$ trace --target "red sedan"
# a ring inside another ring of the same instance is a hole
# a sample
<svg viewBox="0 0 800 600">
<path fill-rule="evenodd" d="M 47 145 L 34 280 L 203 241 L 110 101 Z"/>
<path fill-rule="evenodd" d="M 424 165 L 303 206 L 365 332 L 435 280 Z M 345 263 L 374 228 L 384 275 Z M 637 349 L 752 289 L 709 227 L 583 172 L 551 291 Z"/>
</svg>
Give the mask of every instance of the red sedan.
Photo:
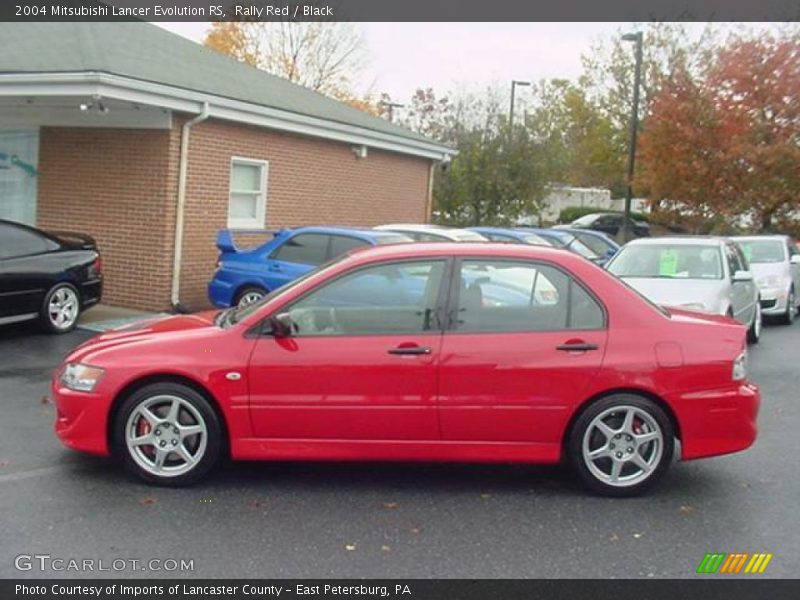
<svg viewBox="0 0 800 600">
<path fill-rule="evenodd" d="M 102 455 L 118 454 L 132 471 L 151 483 L 178 485 L 198 481 L 227 453 L 234 459 L 311 460 L 401 460 L 554 463 L 566 458 L 591 490 L 618 497 L 639 493 L 658 481 L 671 462 L 676 438 L 680 440 L 683 460 L 737 452 L 755 442 L 759 392 L 746 378 L 746 329 L 728 318 L 657 307 L 593 263 L 566 251 L 536 246 L 444 243 L 379 247 L 350 253 L 244 308 L 159 319 L 106 333 L 77 348 L 57 371 L 51 386 L 58 408 L 55 432 L 70 448 Z"/>
</svg>

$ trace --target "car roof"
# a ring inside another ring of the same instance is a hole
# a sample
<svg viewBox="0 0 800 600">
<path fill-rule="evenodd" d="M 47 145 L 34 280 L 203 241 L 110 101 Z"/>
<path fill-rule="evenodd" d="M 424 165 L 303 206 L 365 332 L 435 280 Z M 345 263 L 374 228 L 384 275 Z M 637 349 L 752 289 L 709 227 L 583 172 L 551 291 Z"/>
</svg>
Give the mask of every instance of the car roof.
<svg viewBox="0 0 800 600">
<path fill-rule="evenodd" d="M 288 232 L 295 235 L 302 233 L 314 233 L 332 235 L 341 235 L 376 240 L 380 238 L 393 237 L 402 237 L 402 233 L 391 231 L 378 230 L 367 228 L 336 226 L 304 226 L 300 227 L 287 229 Z"/>
<path fill-rule="evenodd" d="M 763 239 L 768 240 L 782 241 L 791 240 L 790 236 L 782 234 L 763 234 L 759 235 L 751 235 L 731 236 L 728 238 L 734 241 L 749 240 L 759 240 Z"/>
<path fill-rule="evenodd" d="M 591 229 L 586 229 L 566 227 L 562 227 L 554 231 L 565 231 L 571 233 L 576 236 L 585 235 L 589 235 L 602 238 L 607 241 L 614 241 L 610 235 L 604 232 Z"/>
<path fill-rule="evenodd" d="M 585 261 L 585 259 L 569 251 L 548 246 L 486 242 L 421 242 L 413 244 L 402 244 L 378 246 L 361 250 L 351 255 L 352 258 L 365 259 L 411 259 L 416 258 L 458 256 L 534 259 L 549 260 Z"/>
<path fill-rule="evenodd" d="M 720 246 L 724 244 L 728 241 L 726 238 L 717 236 L 702 236 L 696 235 L 694 236 L 669 236 L 645 238 L 639 238 L 629 241 L 626 246 L 664 245 L 687 246 L 695 245 Z"/>
</svg>

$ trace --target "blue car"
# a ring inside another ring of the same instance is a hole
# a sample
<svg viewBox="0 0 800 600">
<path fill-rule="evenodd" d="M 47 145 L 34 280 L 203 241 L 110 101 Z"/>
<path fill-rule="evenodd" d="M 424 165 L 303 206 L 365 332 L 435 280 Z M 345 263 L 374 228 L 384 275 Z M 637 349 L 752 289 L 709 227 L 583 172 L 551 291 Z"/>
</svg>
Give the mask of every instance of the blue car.
<svg viewBox="0 0 800 600">
<path fill-rule="evenodd" d="M 410 238 L 398 233 L 368 229 L 329 227 L 301 227 L 293 229 L 283 229 L 273 233 L 274 237 L 263 245 L 250 249 L 238 249 L 234 242 L 232 230 L 224 229 L 218 233 L 217 244 L 220 254 L 217 270 L 208 286 L 209 299 L 214 306 L 223 308 L 235 305 L 242 306 L 258 301 L 268 293 L 299 277 L 338 256 L 356 248 L 387 244 L 412 242 Z M 249 232 L 241 231 L 237 233 L 265 233 L 261 230 Z"/>
<path fill-rule="evenodd" d="M 480 226 L 467 228 L 469 230 L 479 233 L 491 241 L 505 243 L 517 243 L 534 245 L 551 246 L 552 244 L 547 240 L 527 229 L 492 227 L 486 227 Z"/>
<path fill-rule="evenodd" d="M 525 231 L 532 232 L 549 241 L 556 247 L 564 248 L 576 253 L 602 266 L 615 254 L 619 246 L 602 234 L 598 235 L 605 237 L 605 242 L 593 234 L 599 233 L 556 228 L 551 229 L 539 228 L 524 228 Z"/>
</svg>

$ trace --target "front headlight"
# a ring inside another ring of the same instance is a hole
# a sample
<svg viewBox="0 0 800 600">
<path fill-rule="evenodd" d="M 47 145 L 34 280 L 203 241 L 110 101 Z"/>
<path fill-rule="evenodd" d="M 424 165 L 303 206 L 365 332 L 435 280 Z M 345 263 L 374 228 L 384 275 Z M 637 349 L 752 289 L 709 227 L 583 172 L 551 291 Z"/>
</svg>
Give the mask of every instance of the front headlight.
<svg viewBox="0 0 800 600">
<path fill-rule="evenodd" d="M 76 363 L 68 363 L 60 378 L 61 384 L 67 388 L 76 391 L 90 392 L 94 389 L 104 372 L 102 368 Z"/>
<path fill-rule="evenodd" d="M 747 353 L 745 349 L 739 356 L 737 356 L 733 363 L 732 374 L 732 379 L 735 381 L 745 380 L 747 373 Z"/>
</svg>

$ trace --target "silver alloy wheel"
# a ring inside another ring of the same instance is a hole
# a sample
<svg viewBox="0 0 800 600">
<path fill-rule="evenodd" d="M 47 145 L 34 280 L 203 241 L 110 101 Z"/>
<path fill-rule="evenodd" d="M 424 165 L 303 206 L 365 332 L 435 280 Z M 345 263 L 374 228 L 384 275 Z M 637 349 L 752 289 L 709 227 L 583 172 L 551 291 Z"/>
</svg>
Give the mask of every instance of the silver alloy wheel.
<svg viewBox="0 0 800 600">
<path fill-rule="evenodd" d="M 789 295 L 787 299 L 787 313 L 786 317 L 787 321 L 791 324 L 794 320 L 798 310 L 794 308 L 796 303 L 794 291 L 790 291 Z"/>
<path fill-rule="evenodd" d="M 160 394 L 145 399 L 137 405 L 128 418 L 125 430 L 125 438 L 128 451 L 133 460 L 148 473 L 161 477 L 175 477 L 191 471 L 204 456 L 208 439 L 208 434 L 206 424 L 201 414 L 191 403 L 180 397 L 172 395 Z"/>
<path fill-rule="evenodd" d="M 615 487 L 628 487 L 641 483 L 652 475 L 660 464 L 664 448 L 664 442 L 662 430 L 655 418 L 643 409 L 628 405 L 620 405 L 605 410 L 592 420 L 585 433 L 582 442 L 582 455 L 586 467 L 599 481 Z"/>
<path fill-rule="evenodd" d="M 79 300 L 76 293 L 71 287 L 63 286 L 54 291 L 49 300 L 47 309 L 48 319 L 53 326 L 58 329 L 68 329 L 74 324 L 78 317 L 79 313 Z"/>
<path fill-rule="evenodd" d="M 257 291 L 250 291 L 243 295 L 239 300 L 237 306 L 242 307 L 247 306 L 254 303 L 258 301 L 264 297 L 264 293 Z"/>
</svg>

